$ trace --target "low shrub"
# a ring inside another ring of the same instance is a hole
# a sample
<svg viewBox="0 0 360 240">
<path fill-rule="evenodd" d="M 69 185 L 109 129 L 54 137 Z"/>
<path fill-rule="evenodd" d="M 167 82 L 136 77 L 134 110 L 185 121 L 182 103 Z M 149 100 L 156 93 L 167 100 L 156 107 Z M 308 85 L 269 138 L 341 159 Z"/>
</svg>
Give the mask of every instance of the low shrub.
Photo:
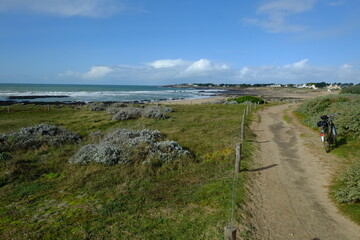
<svg viewBox="0 0 360 240">
<path fill-rule="evenodd" d="M 22 128 L 17 132 L 7 135 L 4 134 L 0 135 L 0 148 L 4 150 L 22 149 L 37 148 L 41 147 L 42 145 L 53 146 L 57 146 L 61 145 L 65 143 L 78 143 L 80 140 L 80 136 L 74 133 L 70 132 L 66 130 L 53 125 L 45 124 L 41 124 L 33 126 Z"/>
<path fill-rule="evenodd" d="M 299 106 L 300 107 L 296 111 L 304 116 L 304 123 L 313 128 L 317 128 L 317 123 L 320 119 L 321 115 L 333 113 L 341 113 L 336 116 L 335 123 L 339 135 L 345 135 L 353 137 L 360 137 L 360 123 L 358 120 L 360 117 L 360 96 L 348 94 L 349 95 L 332 95 L 324 96 L 309 100 Z"/>
<path fill-rule="evenodd" d="M 114 116 L 113 116 L 112 120 L 126 120 L 139 118 L 141 116 L 141 112 L 140 108 L 130 107 L 126 107 L 128 108 L 124 108 L 118 109 L 118 110 Z M 114 109 L 113 112 L 115 112 Z"/>
<path fill-rule="evenodd" d="M 140 131 L 136 131 L 125 129 L 118 129 L 106 135 L 102 141 L 103 143 L 122 146 L 127 145 L 134 146 L 141 142 L 146 142 L 150 143 L 159 141 L 160 140 L 164 138 L 158 130 L 153 130 L 144 129 Z"/>
<path fill-rule="evenodd" d="M 159 119 L 164 119 L 168 118 L 168 117 L 167 113 L 172 112 L 173 112 L 173 109 L 168 107 L 161 107 L 149 106 L 144 108 L 132 107 L 119 107 L 121 108 L 111 107 L 107 109 L 108 114 L 114 115 L 112 119 L 113 120 L 118 120 L 122 121 L 123 120 L 136 119 L 142 117 L 146 118 Z"/>
<path fill-rule="evenodd" d="M 0 162 L 4 162 L 11 159 L 12 157 L 12 155 L 6 152 L 0 152 Z"/>
<path fill-rule="evenodd" d="M 93 161 L 97 163 L 100 163 L 108 165 L 113 165 L 120 162 L 121 149 L 117 147 L 105 144 L 90 144 L 82 147 L 80 149 L 75 155 L 74 157 L 70 159 L 70 163 L 77 164 L 87 164 Z"/>
<path fill-rule="evenodd" d="M 252 96 L 242 96 L 240 97 L 232 98 L 228 99 L 228 102 L 247 103 L 246 102 L 258 103 L 263 104 L 266 102 L 264 100 L 258 97 Z"/>
<path fill-rule="evenodd" d="M 360 94 L 360 84 L 357 84 L 357 85 L 345 88 L 344 87 L 341 91 L 342 94 L 348 94 L 346 93 L 353 94 Z"/>
<path fill-rule="evenodd" d="M 340 203 L 360 203 L 360 161 L 357 161 L 348 168 L 342 175 L 340 179 L 340 184 L 339 188 L 335 190 L 335 194 L 336 200 Z"/>
<path fill-rule="evenodd" d="M 177 143 L 173 141 L 158 141 L 164 138 L 157 129 L 153 131 L 146 129 L 139 131 L 135 131 L 124 129 L 119 129 L 106 135 L 102 141 L 98 144 L 90 144 L 84 146 L 68 161 L 73 164 L 88 164 L 91 162 L 101 163 L 106 165 L 123 164 L 134 162 L 151 163 L 155 160 L 161 164 L 167 162 L 175 160 L 182 157 L 190 156 L 190 152 L 184 149 Z"/>
<path fill-rule="evenodd" d="M 90 110 L 93 111 L 102 111 L 106 110 L 107 106 L 105 103 L 101 102 L 93 102 L 95 103 L 90 103 L 89 106 Z"/>
<path fill-rule="evenodd" d="M 154 107 L 146 107 L 142 112 L 142 117 L 156 119 L 164 119 L 168 117 L 167 114 L 170 108 Z"/>
<path fill-rule="evenodd" d="M 150 159 L 154 159 L 154 158 L 158 159 L 163 162 L 173 161 L 173 160 L 178 158 L 189 153 L 188 151 L 183 149 L 177 142 L 173 141 L 161 141 L 163 142 L 158 142 L 154 143 L 150 149 L 149 154 Z"/>
</svg>

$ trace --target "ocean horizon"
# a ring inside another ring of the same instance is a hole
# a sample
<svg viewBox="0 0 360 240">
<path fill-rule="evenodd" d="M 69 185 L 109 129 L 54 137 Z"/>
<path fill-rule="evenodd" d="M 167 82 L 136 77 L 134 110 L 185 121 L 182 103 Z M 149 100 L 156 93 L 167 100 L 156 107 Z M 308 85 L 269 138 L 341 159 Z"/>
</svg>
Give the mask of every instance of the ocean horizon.
<svg viewBox="0 0 360 240">
<path fill-rule="evenodd" d="M 198 99 L 216 95 L 222 90 L 206 89 L 180 88 L 175 88 L 159 86 L 141 85 L 93 85 L 71 84 L 23 84 L 17 83 L 13 84 L 7 83 L 0 83 L 0 101 L 31 102 L 114 102 L 160 101 L 168 101 L 180 99 Z"/>
</svg>

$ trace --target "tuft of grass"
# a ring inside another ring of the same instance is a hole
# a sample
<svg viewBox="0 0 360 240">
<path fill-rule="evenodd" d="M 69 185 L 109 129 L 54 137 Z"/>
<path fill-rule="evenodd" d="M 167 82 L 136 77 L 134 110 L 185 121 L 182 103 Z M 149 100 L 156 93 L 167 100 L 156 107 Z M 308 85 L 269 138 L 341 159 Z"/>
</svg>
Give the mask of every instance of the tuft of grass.
<svg viewBox="0 0 360 240">
<path fill-rule="evenodd" d="M 289 115 L 288 111 L 286 111 L 283 117 L 283 119 L 286 123 L 291 124 L 292 123 L 292 119 Z"/>
</svg>

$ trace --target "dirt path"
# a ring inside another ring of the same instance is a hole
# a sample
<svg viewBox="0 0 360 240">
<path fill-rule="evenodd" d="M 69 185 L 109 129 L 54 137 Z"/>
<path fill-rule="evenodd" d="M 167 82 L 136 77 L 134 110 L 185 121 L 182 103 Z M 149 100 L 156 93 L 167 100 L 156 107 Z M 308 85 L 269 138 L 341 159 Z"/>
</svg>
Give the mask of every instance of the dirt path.
<svg viewBox="0 0 360 240">
<path fill-rule="evenodd" d="M 293 119 L 289 125 L 284 119 L 284 113 L 292 105 L 278 105 L 258 112 L 261 120 L 252 124 L 252 129 L 256 135 L 256 140 L 260 148 L 258 160 L 254 169 L 249 173 L 253 179 L 250 189 L 251 195 L 250 211 L 252 215 L 252 224 L 256 229 L 256 239 L 271 239 L 280 240 L 284 239 L 315 240 L 353 240 L 360 239 L 360 227 L 338 213 L 336 208 L 328 197 L 328 187 L 333 166 L 329 162 L 325 153 L 321 147 L 318 136 L 310 137 L 315 134 L 310 130 L 301 126 Z M 314 151 L 304 145 L 312 145 L 312 149 L 319 149 Z"/>
</svg>

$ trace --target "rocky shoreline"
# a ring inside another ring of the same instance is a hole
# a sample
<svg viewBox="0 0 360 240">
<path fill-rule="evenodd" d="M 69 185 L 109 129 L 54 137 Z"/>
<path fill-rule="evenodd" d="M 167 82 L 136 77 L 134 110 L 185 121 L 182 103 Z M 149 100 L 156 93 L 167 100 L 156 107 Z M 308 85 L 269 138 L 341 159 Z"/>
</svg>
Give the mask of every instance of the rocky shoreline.
<svg viewBox="0 0 360 240">
<path fill-rule="evenodd" d="M 17 95 L 13 96 L 10 96 L 6 98 L 10 100 L 15 99 L 31 99 L 48 98 L 67 98 L 71 96 L 63 95 L 41 95 L 25 96 L 20 95 L 16 96 Z"/>
<path fill-rule="evenodd" d="M 10 100 L 8 101 L 0 101 L 0 106 L 10 106 L 15 104 L 30 105 L 82 105 L 94 103 L 95 102 L 75 101 L 18 101 Z M 151 103 L 164 102 L 171 101 L 184 100 L 184 98 L 173 98 L 171 99 L 164 99 L 148 100 L 144 100 L 124 101 L 101 101 L 101 103 L 109 104 L 109 105 L 114 103 L 133 104 L 144 104 Z"/>
</svg>

